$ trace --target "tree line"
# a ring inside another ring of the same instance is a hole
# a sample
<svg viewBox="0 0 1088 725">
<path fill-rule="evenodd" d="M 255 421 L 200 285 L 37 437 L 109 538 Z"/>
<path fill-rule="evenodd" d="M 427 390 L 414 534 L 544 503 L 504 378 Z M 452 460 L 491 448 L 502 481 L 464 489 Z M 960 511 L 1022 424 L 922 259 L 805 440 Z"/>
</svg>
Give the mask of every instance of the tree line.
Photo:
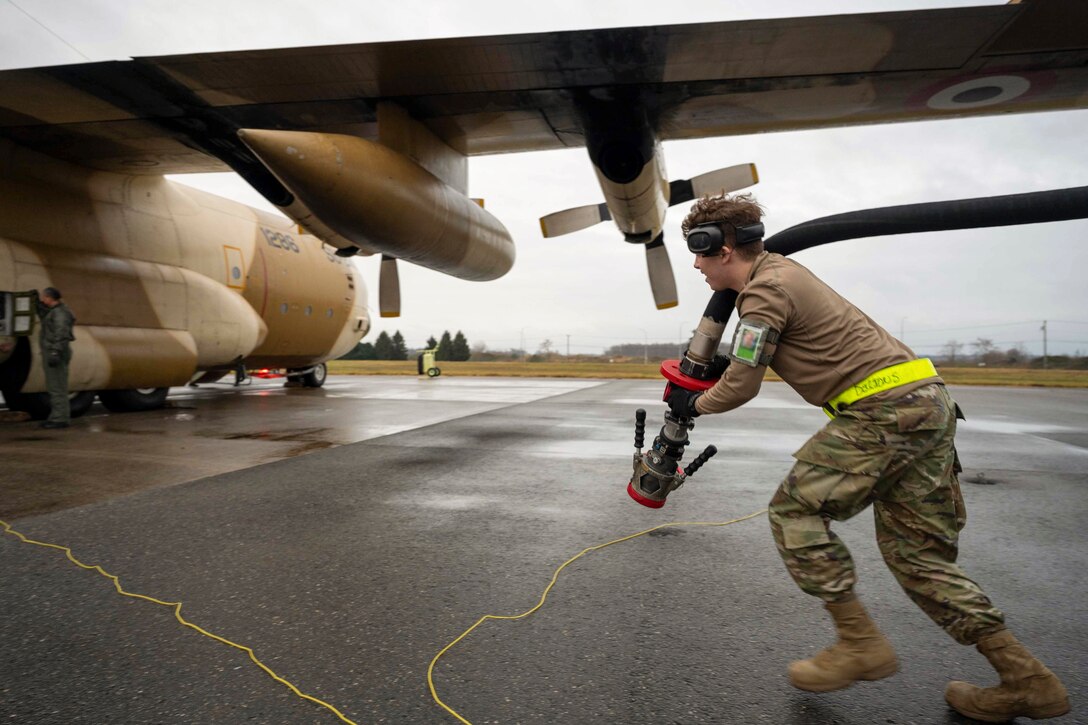
<svg viewBox="0 0 1088 725">
<path fill-rule="evenodd" d="M 1088 369 L 1088 358 L 1081 355 L 1079 349 L 1074 355 L 1062 354 L 1052 354 L 1041 356 L 1031 354 L 1022 343 L 1002 350 L 992 339 L 979 337 L 974 342 L 963 343 L 953 339 L 941 346 L 939 355 L 933 356 L 936 363 L 949 366 L 984 366 L 1018 368 Z M 961 353 L 966 348 L 971 348 L 967 353 Z"/>
<path fill-rule="evenodd" d="M 463 333 L 458 330 L 454 336 L 444 330 L 439 341 L 430 335 L 424 349 L 437 348 L 436 359 L 440 361 L 496 361 L 517 360 L 536 362 L 563 360 L 570 361 L 594 361 L 598 360 L 633 361 L 646 360 L 655 362 L 680 357 L 686 344 L 664 343 L 627 343 L 610 346 L 603 355 L 591 354 L 564 356 L 557 352 L 551 340 L 544 340 L 534 355 L 520 349 L 502 350 L 488 350 L 484 343 L 477 343 L 474 353 Z M 1083 356 L 1079 350 L 1073 355 L 1051 354 L 1045 357 L 1032 355 L 1022 344 L 1003 349 L 990 338 L 979 338 L 967 344 L 953 339 L 941 346 L 939 352 L 931 355 L 938 365 L 983 365 L 995 367 L 1010 367 L 1070 369 L 1088 369 L 1088 357 Z M 391 335 L 384 331 L 372 342 L 361 342 L 341 359 L 352 360 L 413 360 L 421 350 L 408 348 L 399 329 Z M 728 352 L 728 340 L 724 340 L 719 353 Z M 915 351 L 924 352 L 925 346 Z"/>
<path fill-rule="evenodd" d="M 392 336 L 383 330 L 373 342 L 360 342 L 350 351 L 339 359 L 347 360 L 407 360 L 422 350 L 408 350 L 403 336 L 398 329 Z M 440 340 L 436 340 L 433 335 L 428 338 L 425 349 L 437 349 L 435 358 L 439 361 L 467 361 L 471 355 L 468 341 L 460 330 L 452 337 L 449 331 L 444 331 Z"/>
</svg>

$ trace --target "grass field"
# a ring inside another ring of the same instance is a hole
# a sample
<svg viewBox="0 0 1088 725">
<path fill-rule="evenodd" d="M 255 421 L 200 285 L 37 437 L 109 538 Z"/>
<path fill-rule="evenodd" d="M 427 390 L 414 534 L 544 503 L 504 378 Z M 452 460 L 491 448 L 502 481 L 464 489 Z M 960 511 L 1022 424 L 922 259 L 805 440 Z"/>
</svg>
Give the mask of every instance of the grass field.
<svg viewBox="0 0 1088 725">
<path fill-rule="evenodd" d="M 443 375 L 471 377 L 563 377 L 570 378 L 661 379 L 658 363 L 647 364 L 631 362 L 443 362 L 439 363 Z M 983 368 L 947 367 L 938 370 L 948 384 L 1000 386 L 1088 388 L 1088 371 L 1058 370 L 1039 370 L 1012 368 Z M 416 361 L 350 361 L 338 360 L 328 363 L 330 374 L 385 375 L 416 375 Z M 767 380 L 778 380 L 777 376 L 769 374 Z"/>
</svg>

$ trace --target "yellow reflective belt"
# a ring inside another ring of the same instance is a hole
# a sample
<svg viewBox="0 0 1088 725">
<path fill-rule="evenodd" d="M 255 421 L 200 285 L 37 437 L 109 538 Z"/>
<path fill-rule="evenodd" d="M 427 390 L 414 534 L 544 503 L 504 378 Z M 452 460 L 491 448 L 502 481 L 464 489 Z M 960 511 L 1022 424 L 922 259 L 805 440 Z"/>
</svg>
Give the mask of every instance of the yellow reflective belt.
<svg viewBox="0 0 1088 725">
<path fill-rule="evenodd" d="M 859 400 L 881 392 L 938 375 L 932 361 L 924 357 L 884 368 L 848 388 L 828 401 L 823 407 L 826 414 L 833 419 L 837 412 Z"/>
</svg>

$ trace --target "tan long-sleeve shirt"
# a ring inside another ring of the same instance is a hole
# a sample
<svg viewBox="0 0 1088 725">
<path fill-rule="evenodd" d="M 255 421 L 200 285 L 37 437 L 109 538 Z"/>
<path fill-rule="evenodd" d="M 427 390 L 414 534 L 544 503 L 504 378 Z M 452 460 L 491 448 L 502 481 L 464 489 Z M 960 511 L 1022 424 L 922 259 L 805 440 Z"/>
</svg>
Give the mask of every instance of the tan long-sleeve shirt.
<svg viewBox="0 0 1088 725">
<path fill-rule="evenodd" d="M 764 252 L 756 258 L 747 281 L 736 300 L 740 319 L 761 321 L 780 333 L 777 345 L 767 344 L 763 352 L 774 355 L 769 367 L 811 404 L 820 406 L 853 384 L 886 367 L 916 359 L 911 350 L 801 265 L 778 254 Z M 719 413 L 736 408 L 755 397 L 759 390 L 766 368 L 762 365 L 751 367 L 733 360 L 720 381 L 697 400 L 696 409 L 701 413 Z M 920 386 L 942 380 L 935 376 L 877 394 L 882 398 L 894 398 Z"/>
</svg>

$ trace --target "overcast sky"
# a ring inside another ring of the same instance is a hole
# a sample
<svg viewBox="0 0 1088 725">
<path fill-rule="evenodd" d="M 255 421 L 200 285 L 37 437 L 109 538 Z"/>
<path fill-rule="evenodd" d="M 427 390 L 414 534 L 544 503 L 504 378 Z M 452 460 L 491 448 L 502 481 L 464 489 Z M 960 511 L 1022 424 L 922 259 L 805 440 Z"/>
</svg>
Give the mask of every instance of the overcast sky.
<svg viewBox="0 0 1088 725">
<path fill-rule="evenodd" d="M 422 345 L 428 335 L 461 329 L 472 343 L 485 342 L 492 350 L 523 346 L 534 352 L 546 338 L 561 352 L 595 352 L 618 342 L 677 342 L 688 337 L 711 294 L 692 265 L 678 228 L 688 205 L 673 207 L 664 232 L 678 282 L 680 307 L 661 312 L 653 309 L 642 248 L 625 244 L 611 224 L 553 240 L 542 239 L 537 218 L 553 211 L 603 200 L 584 148 L 572 150 L 473 158 L 470 162 L 470 193 L 507 225 L 517 244 L 517 262 L 509 275 L 495 282 L 472 283 L 401 263 L 402 318 L 384 321 L 377 316 L 377 258 L 360 260 L 374 316 L 374 332 L 401 330 L 410 346 Z M 602 27 L 662 24 L 1001 3 L 927 0 L 764 2 L 673 2 L 552 0 L 544 3 L 416 0 L 412 2 L 245 0 L 0 0 L 0 68 L 31 67 L 152 55 Z M 670 178 L 684 178 L 740 162 L 756 162 L 762 182 L 752 190 L 767 209 L 768 235 L 819 216 L 871 207 L 1062 188 L 1088 184 L 1088 111 L 873 126 L 665 143 L 665 155 Z M 1002 348 L 1020 344 L 1041 353 L 1042 320 L 1049 320 L 1049 352 L 1088 352 L 1088 221 L 858 240 L 799 253 L 798 259 L 921 354 L 936 354 L 949 339 L 968 343 L 985 336 Z M 185 182 L 258 206 L 268 206 L 235 175 L 225 174 L 183 178 Z"/>
</svg>

